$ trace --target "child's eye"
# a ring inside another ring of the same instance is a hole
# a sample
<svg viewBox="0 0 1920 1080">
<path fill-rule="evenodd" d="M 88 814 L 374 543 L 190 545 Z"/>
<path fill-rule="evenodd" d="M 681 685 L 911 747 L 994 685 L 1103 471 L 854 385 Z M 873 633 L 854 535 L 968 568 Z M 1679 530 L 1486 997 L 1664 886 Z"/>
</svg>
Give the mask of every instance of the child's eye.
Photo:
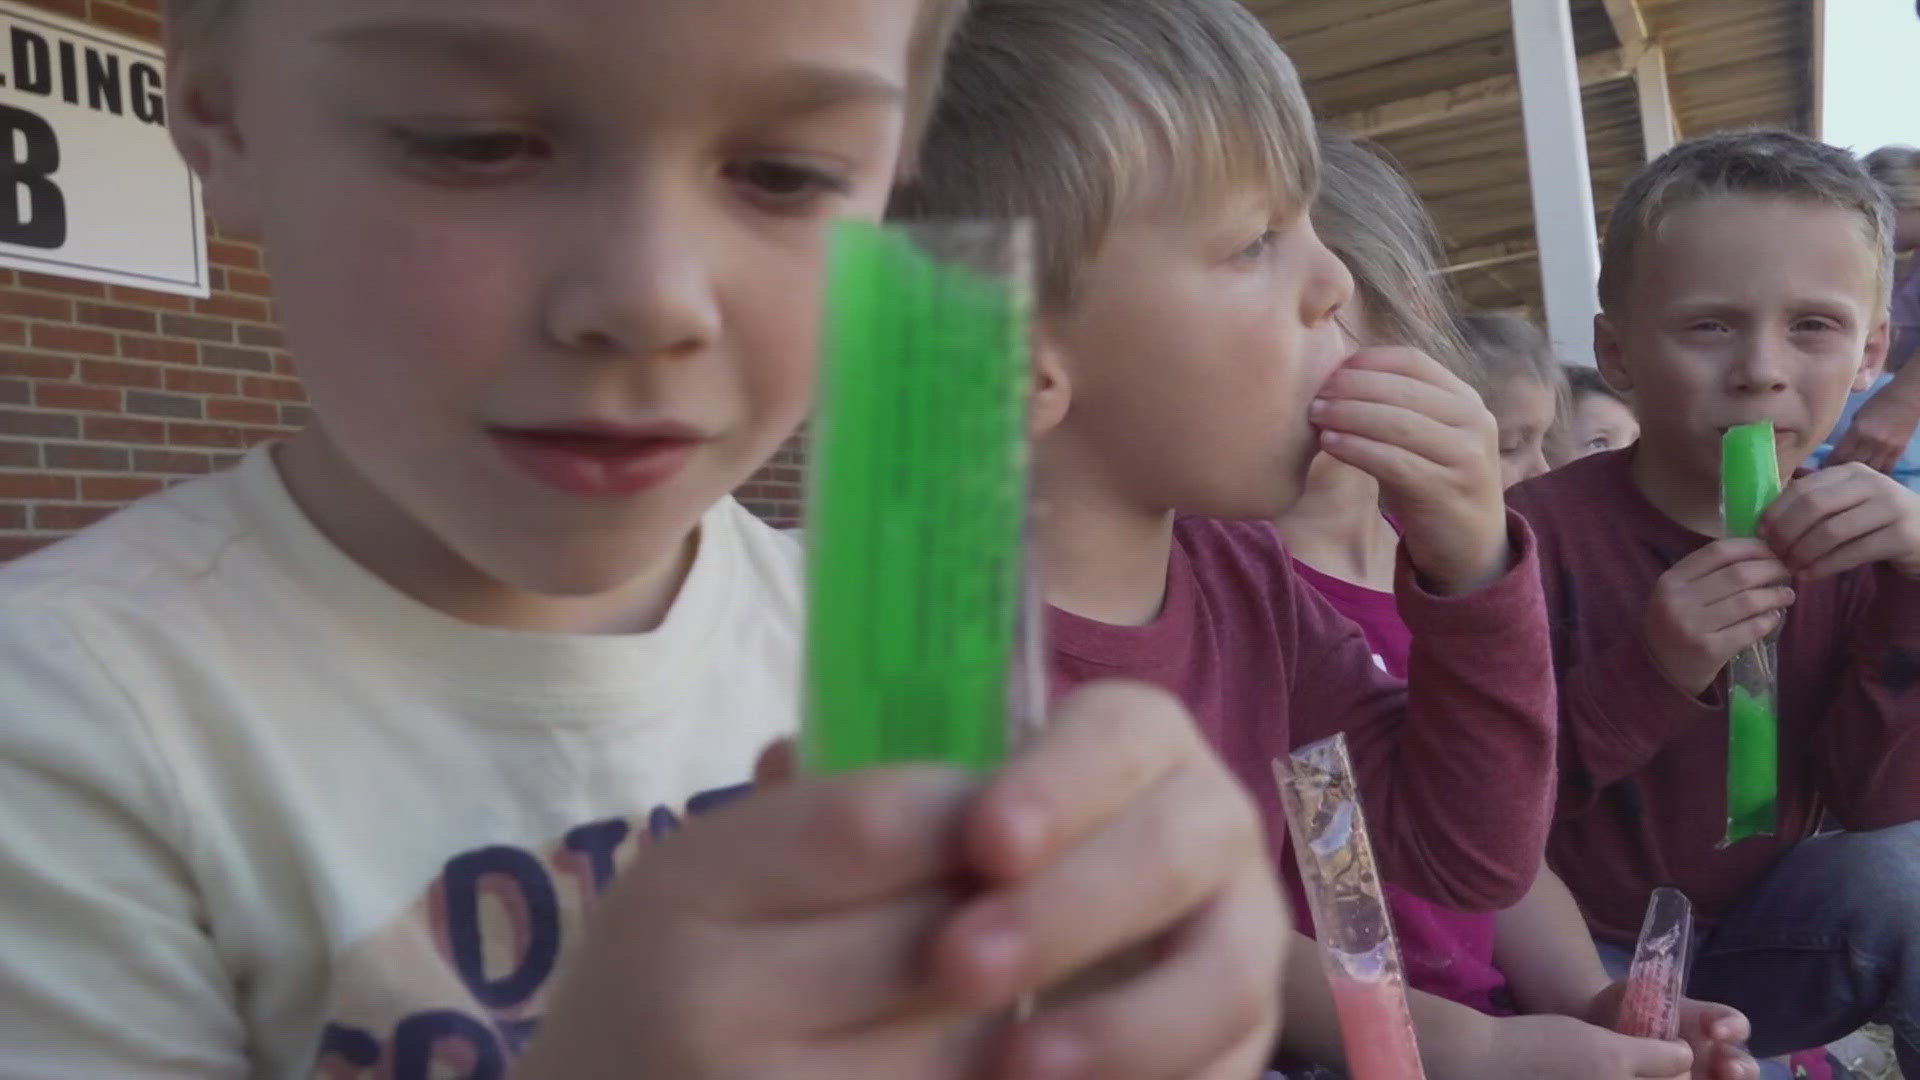
<svg viewBox="0 0 1920 1080">
<path fill-rule="evenodd" d="M 1792 327 L 1794 332 L 1820 332 L 1838 330 L 1837 325 L 1830 320 L 1822 318 L 1805 318 L 1795 322 Z"/>
<path fill-rule="evenodd" d="M 1269 229 L 1239 251 L 1236 255 L 1236 259 L 1244 261 L 1259 261 L 1269 253 L 1280 238 L 1280 232 Z"/>
<path fill-rule="evenodd" d="M 1597 451 L 1611 449 L 1610 442 L 1608 436 L 1601 435 L 1589 439 L 1585 445 L 1585 449 Z"/>
<path fill-rule="evenodd" d="M 1694 321 L 1688 325 L 1687 329 L 1694 332 L 1711 333 L 1723 333 L 1729 329 L 1727 324 L 1718 320 L 1704 319 Z"/>
<path fill-rule="evenodd" d="M 482 180 L 503 178 L 545 164 L 552 156 L 552 146 L 538 135 L 512 129 L 435 132 L 395 129 L 393 133 L 411 163 L 420 168 L 455 179 Z"/>
<path fill-rule="evenodd" d="M 815 166 L 775 159 L 754 159 L 728 165 L 722 173 L 729 181 L 747 188 L 755 198 L 784 210 L 804 210 L 825 196 L 846 194 L 852 189 L 848 178 Z"/>
</svg>

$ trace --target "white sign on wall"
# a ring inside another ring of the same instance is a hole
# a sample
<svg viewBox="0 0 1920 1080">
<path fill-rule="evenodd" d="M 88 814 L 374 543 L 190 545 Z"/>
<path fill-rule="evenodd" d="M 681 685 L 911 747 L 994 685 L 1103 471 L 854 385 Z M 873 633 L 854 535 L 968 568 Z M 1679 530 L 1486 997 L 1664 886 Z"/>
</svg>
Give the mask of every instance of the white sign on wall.
<svg viewBox="0 0 1920 1080">
<path fill-rule="evenodd" d="M 208 293 L 205 225 L 197 179 L 176 154 L 165 127 L 163 51 L 157 46 L 5 0 L 0 0 L 0 266 L 205 297 Z"/>
</svg>

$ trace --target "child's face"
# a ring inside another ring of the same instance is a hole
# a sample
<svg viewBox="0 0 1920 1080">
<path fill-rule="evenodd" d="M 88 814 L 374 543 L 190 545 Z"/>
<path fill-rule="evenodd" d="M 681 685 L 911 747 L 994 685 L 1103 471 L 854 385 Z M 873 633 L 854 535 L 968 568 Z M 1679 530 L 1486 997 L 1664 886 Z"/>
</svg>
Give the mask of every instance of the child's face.
<svg viewBox="0 0 1920 1080">
<path fill-rule="evenodd" d="M 1549 471 L 1545 450 L 1546 441 L 1556 418 L 1557 404 L 1554 390 L 1538 379 L 1531 377 L 1514 377 L 1497 387 L 1488 404 L 1497 424 L 1503 486 L 1510 487 Z"/>
<path fill-rule="evenodd" d="M 1702 487 L 1718 486 L 1722 435 L 1730 426 L 1773 420 L 1783 472 L 1800 466 L 1831 429 L 1850 391 L 1865 389 L 1877 374 L 1887 346 L 1887 328 L 1877 280 L 1878 262 L 1856 214 L 1795 200 L 1731 195 L 1704 198 L 1674 210 L 1639 246 L 1623 311 L 1597 321 L 1596 350 L 1611 383 L 1636 393 L 1642 427 L 1640 446 L 1651 462 Z"/>
<path fill-rule="evenodd" d="M 1061 430 L 1114 494 L 1144 508 L 1246 518 L 1274 516 L 1296 501 L 1317 448 L 1307 406 L 1329 374 L 1355 348 L 1334 319 L 1354 288 L 1348 271 L 1318 238 L 1305 214 L 1277 222 L 1267 199 L 1243 198 L 1159 206 L 1123 217 L 1087 269 L 1081 294 L 1072 309 L 1046 326 L 1068 369 L 1072 400 Z"/>
<path fill-rule="evenodd" d="M 377 491 L 360 512 L 405 516 L 491 578 L 534 593 L 584 595 L 611 588 L 675 554 L 703 512 L 757 468 L 796 427 L 809 404 L 826 225 L 832 216 L 880 214 L 901 149 L 909 44 L 919 4 L 881 0 L 475 0 L 455 4 L 417 0 L 252 0 L 229 69 L 233 95 L 202 100 L 181 145 L 207 174 L 216 214 L 264 236 L 285 329 L 332 455 Z"/>
<path fill-rule="evenodd" d="M 1617 399 L 1602 393 L 1585 393 L 1577 396 L 1573 405 L 1569 428 L 1572 455 L 1576 458 L 1625 447 L 1634 443 L 1639 433 L 1639 424 L 1630 409 Z"/>
</svg>

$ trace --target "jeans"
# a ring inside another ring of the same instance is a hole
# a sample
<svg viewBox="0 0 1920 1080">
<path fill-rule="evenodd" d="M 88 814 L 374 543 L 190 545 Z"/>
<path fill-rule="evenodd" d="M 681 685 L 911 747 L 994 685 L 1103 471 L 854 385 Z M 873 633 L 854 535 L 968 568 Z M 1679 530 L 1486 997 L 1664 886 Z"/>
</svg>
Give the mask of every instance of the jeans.
<svg viewBox="0 0 1920 1080">
<path fill-rule="evenodd" d="M 1836 1041 L 1871 1021 L 1891 1026 L 1902 1073 L 1920 1078 L 1920 822 L 1875 832 L 1822 834 L 1798 844 L 1736 908 L 1727 914 L 1697 952 L 1688 992 L 1695 999 L 1721 1002 L 1741 1010 L 1753 1021 L 1755 1055 L 1769 1057 Z"/>
</svg>

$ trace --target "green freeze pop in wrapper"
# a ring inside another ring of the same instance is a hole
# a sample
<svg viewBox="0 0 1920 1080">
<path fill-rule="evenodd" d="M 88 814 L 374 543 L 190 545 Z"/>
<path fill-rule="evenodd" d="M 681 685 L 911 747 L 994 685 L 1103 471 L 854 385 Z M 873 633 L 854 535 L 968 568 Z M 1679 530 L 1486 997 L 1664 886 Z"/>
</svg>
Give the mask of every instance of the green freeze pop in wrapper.
<svg viewBox="0 0 1920 1080">
<path fill-rule="evenodd" d="M 1035 687 L 1019 685 L 1026 520 L 1026 406 L 1029 390 L 1030 247 L 1023 223 L 967 221 L 887 227 L 861 223 L 840 224 L 832 237 L 819 408 L 813 434 L 808 519 L 808 632 L 801 762 L 810 771 L 829 774 L 909 762 L 945 764 L 979 772 L 996 766 L 1005 755 Z"/>
<path fill-rule="evenodd" d="M 1729 727 L 1726 846 L 1752 837 L 1775 835 L 1778 815 L 1777 629 L 1764 640 L 1738 652 L 1729 665 Z M 1722 506 L 1724 523 L 1728 537 L 1754 537 L 1762 514 L 1781 491 L 1773 424 L 1765 422 L 1731 428 L 1723 438 Z"/>
</svg>

